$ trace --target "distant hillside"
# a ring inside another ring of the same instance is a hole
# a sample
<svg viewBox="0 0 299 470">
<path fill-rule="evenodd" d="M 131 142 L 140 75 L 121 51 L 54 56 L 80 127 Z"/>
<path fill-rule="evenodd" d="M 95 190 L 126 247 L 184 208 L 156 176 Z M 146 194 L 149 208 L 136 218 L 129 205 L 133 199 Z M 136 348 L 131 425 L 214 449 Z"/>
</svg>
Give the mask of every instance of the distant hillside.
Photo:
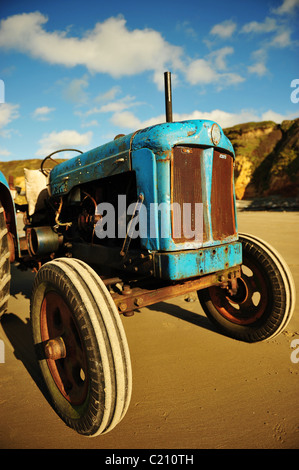
<svg viewBox="0 0 299 470">
<path fill-rule="evenodd" d="M 278 195 L 286 197 L 299 197 L 299 118 L 291 121 L 283 121 L 280 125 L 271 121 L 259 122 L 251 122 L 234 126 L 223 130 L 234 146 L 236 155 L 235 170 L 235 186 L 237 199 L 248 199 L 273 195 Z M 13 176 L 15 186 L 20 186 L 24 192 L 25 186 L 23 168 L 36 169 L 40 168 L 42 160 L 36 159 L 18 161 L 0 162 L 0 169 L 8 180 L 9 176 Z M 54 159 L 59 162 L 64 160 Z"/>
<path fill-rule="evenodd" d="M 236 152 L 235 179 L 236 195 L 238 199 L 246 199 L 256 197 L 275 195 L 294 197 L 299 196 L 299 118 L 291 121 L 283 121 L 280 125 L 270 121 L 262 122 L 253 122 L 239 125 L 223 130 L 232 143 Z"/>
</svg>

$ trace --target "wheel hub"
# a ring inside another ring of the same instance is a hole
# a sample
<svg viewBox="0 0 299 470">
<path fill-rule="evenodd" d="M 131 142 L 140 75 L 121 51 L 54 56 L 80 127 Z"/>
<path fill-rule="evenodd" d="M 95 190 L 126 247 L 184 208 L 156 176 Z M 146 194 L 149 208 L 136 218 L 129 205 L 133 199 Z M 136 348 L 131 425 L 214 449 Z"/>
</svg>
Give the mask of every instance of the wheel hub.
<svg viewBox="0 0 299 470">
<path fill-rule="evenodd" d="M 248 325 L 253 323 L 259 319 L 264 313 L 268 300 L 268 289 L 263 274 L 256 263 L 248 259 L 244 259 L 242 267 L 242 273 L 241 277 L 237 279 L 237 288 L 234 292 L 218 287 L 211 287 L 209 290 L 212 301 L 215 307 L 222 316 L 234 323 L 242 325 Z"/>
<path fill-rule="evenodd" d="M 81 338 L 80 332 L 73 315 L 69 307 L 58 293 L 53 291 L 50 291 L 45 294 L 41 308 L 41 332 L 45 355 L 51 374 L 59 390 L 62 394 L 71 404 L 76 405 L 83 403 L 87 395 L 88 387 L 88 378 L 86 353 Z"/>
<path fill-rule="evenodd" d="M 52 339 L 47 342 L 46 343 L 44 347 L 45 353 L 46 358 L 48 359 L 55 360 L 62 359 L 66 357 L 66 349 L 65 344 L 62 337 L 57 337 L 59 338 Z"/>
</svg>

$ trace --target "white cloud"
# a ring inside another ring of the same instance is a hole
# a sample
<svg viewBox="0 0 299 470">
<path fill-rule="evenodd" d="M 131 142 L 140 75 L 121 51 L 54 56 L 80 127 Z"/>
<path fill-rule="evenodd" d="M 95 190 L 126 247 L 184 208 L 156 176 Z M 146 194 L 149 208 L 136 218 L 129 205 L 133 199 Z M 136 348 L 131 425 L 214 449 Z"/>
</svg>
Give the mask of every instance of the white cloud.
<svg viewBox="0 0 299 470">
<path fill-rule="evenodd" d="M 292 14 L 297 6 L 298 8 L 299 6 L 299 0 L 284 0 L 280 7 L 277 8 L 272 10 L 273 12 L 274 13 L 279 15 L 288 14 Z"/>
<path fill-rule="evenodd" d="M 217 122 L 222 128 L 227 128 L 241 123 L 267 121 L 273 121 L 280 124 L 283 120 L 294 119 L 297 115 L 297 113 L 291 113 L 283 115 L 270 110 L 263 113 L 259 113 L 254 110 L 242 110 L 238 113 L 231 113 L 218 109 L 216 109 L 209 112 L 204 112 L 196 110 L 191 113 L 174 113 L 173 116 L 174 121 L 178 122 L 188 120 L 209 120 Z M 126 129 L 132 131 L 165 122 L 165 115 L 159 115 L 148 120 L 142 121 L 131 112 L 124 112 L 113 116 L 112 121 L 115 125 L 124 130 Z"/>
<path fill-rule="evenodd" d="M 91 130 L 84 134 L 81 134 L 74 130 L 64 130 L 60 132 L 54 131 L 48 134 L 45 134 L 39 142 L 40 146 L 35 155 L 44 156 L 49 154 L 54 151 L 66 148 L 75 148 L 81 150 L 89 145 L 93 134 L 92 134 Z"/>
<path fill-rule="evenodd" d="M 214 82 L 217 78 L 217 74 L 208 62 L 207 60 L 203 59 L 197 59 L 190 64 L 187 70 L 187 78 L 189 82 L 193 85 L 199 83 L 208 84 L 206 83 Z"/>
<path fill-rule="evenodd" d="M 136 130 L 142 128 L 140 127 L 144 127 L 141 122 L 133 113 L 128 111 L 123 111 L 125 112 L 116 113 L 112 116 L 111 121 L 112 123 L 120 128 Z"/>
<path fill-rule="evenodd" d="M 275 112 L 271 110 L 269 110 L 261 114 L 254 110 L 242 110 L 238 113 L 231 113 L 221 110 L 216 109 L 210 112 L 204 112 L 194 111 L 194 113 L 187 115 L 179 115 L 179 119 L 204 119 L 211 120 L 217 122 L 220 126 L 224 128 L 233 126 L 237 124 L 245 123 L 255 121 L 253 122 L 258 122 L 267 120 L 271 120 L 277 123 L 281 123 L 283 120 L 290 119 L 294 119 L 297 115 L 297 113 L 292 113 L 284 115 Z"/>
<path fill-rule="evenodd" d="M 160 33 L 149 28 L 129 30 L 126 26 L 126 20 L 121 16 L 109 18 L 101 23 L 96 23 L 95 27 L 84 34 L 82 38 L 76 37 L 69 37 L 66 32 L 62 31 L 47 32 L 43 27 L 48 21 L 47 17 L 39 12 L 16 14 L 1 21 L 0 32 L 0 47 L 21 51 L 52 64 L 62 64 L 69 67 L 80 65 L 86 66 L 89 71 L 107 73 L 114 77 L 130 76 L 145 71 L 155 70 L 168 63 L 174 66 L 179 60 L 183 53 L 182 48 L 172 45 L 163 39 Z"/>
<path fill-rule="evenodd" d="M 261 22 L 253 21 L 249 23 L 245 24 L 241 30 L 241 32 L 246 33 L 267 33 L 278 30 L 277 29 L 277 23 L 275 19 L 268 17 L 267 17 L 264 22 Z"/>
<path fill-rule="evenodd" d="M 276 47 L 283 48 L 288 46 L 292 44 L 291 37 L 291 31 L 289 27 L 284 23 L 279 23 L 273 18 L 267 17 L 264 22 L 259 22 L 253 21 L 244 25 L 241 31 L 243 33 L 263 34 L 264 33 L 275 33 L 272 39 L 267 41 L 264 45 L 264 47 Z"/>
<path fill-rule="evenodd" d="M 211 59 L 214 60 L 215 66 L 220 70 L 225 70 L 227 67 L 226 61 L 226 57 L 234 53 L 234 51 L 233 47 L 226 46 L 211 53 L 210 56 Z"/>
<path fill-rule="evenodd" d="M 262 62 L 258 62 L 250 66 L 248 66 L 248 72 L 252 74 L 255 74 L 261 77 L 267 74 L 268 72 L 266 65 Z"/>
<path fill-rule="evenodd" d="M 236 28 L 236 23 L 231 20 L 226 20 L 221 23 L 214 25 L 210 32 L 210 34 L 216 35 L 223 39 L 226 39 L 232 36 Z"/>
<path fill-rule="evenodd" d="M 81 124 L 81 127 L 91 127 L 98 126 L 99 124 L 97 120 L 92 120 Z"/>
<path fill-rule="evenodd" d="M 64 89 L 63 94 L 65 98 L 69 101 L 77 104 L 81 104 L 86 102 L 88 98 L 88 95 L 84 89 L 88 87 L 89 83 L 86 75 L 85 75 L 81 78 L 76 78 L 72 80 L 68 84 Z"/>
<path fill-rule="evenodd" d="M 117 101 L 112 101 L 102 105 L 99 109 L 99 112 L 103 113 L 110 112 L 120 112 L 131 107 L 140 104 L 136 102 L 135 101 L 135 97 L 128 95 Z"/>
<path fill-rule="evenodd" d="M 100 106 L 95 106 L 84 112 L 80 111 L 76 111 L 75 114 L 80 116 L 81 118 L 85 118 L 92 115 L 96 114 L 105 113 L 119 113 L 124 111 L 135 106 L 142 104 L 143 103 L 135 101 L 135 96 L 127 95 L 122 98 L 118 100 L 112 101 L 105 103 Z"/>
<path fill-rule="evenodd" d="M 2 156 L 7 157 L 11 155 L 11 152 L 4 148 L 0 148 L 0 156 Z"/>
<path fill-rule="evenodd" d="M 283 115 L 274 111 L 270 110 L 268 110 L 261 115 L 261 120 L 264 121 L 273 121 L 277 123 L 281 123 L 283 120 L 294 119 L 296 116 L 297 118 L 297 113 L 292 113 L 287 115 Z"/>
<path fill-rule="evenodd" d="M 186 71 L 187 80 L 193 85 L 200 84 L 209 84 L 213 83 L 218 85 L 218 89 L 222 89 L 224 87 L 237 84 L 243 82 L 244 78 L 238 74 L 231 72 L 218 72 L 216 66 L 209 61 L 205 59 L 197 59 L 190 64 Z M 218 60 L 218 67 L 221 60 L 221 67 L 227 66 L 224 63 L 224 57 L 219 56 L 216 59 L 216 63 Z"/>
<path fill-rule="evenodd" d="M 199 84 L 204 85 L 210 84 L 217 85 L 217 89 L 218 91 L 228 86 L 235 85 L 244 81 L 245 79 L 240 74 L 232 72 L 233 71 L 228 72 L 227 57 L 234 53 L 234 47 L 226 46 L 212 52 L 208 56 L 190 62 L 185 68 L 186 79 L 191 85 L 195 85 Z"/>
<path fill-rule="evenodd" d="M 110 101 L 115 99 L 117 95 L 121 92 L 121 88 L 119 86 L 115 86 L 103 93 L 100 93 L 95 99 L 96 102 L 105 102 Z"/>
<path fill-rule="evenodd" d="M 52 112 L 55 111 L 55 108 L 51 108 L 47 106 L 41 106 L 43 107 L 36 108 L 33 113 L 33 118 L 34 118 L 40 121 L 45 121 L 49 119 L 48 115 Z"/>
<path fill-rule="evenodd" d="M 210 112 L 201 112 L 197 110 L 190 114 L 174 114 L 174 119 L 178 121 L 182 120 L 195 119 L 205 119 L 214 121 L 218 123 L 222 128 L 231 127 L 237 124 L 245 123 L 254 121 L 255 122 L 270 120 L 280 124 L 283 120 L 294 119 L 297 115 L 297 113 L 291 113 L 284 115 L 275 112 L 271 110 L 269 110 L 263 113 L 259 113 L 254 110 L 242 110 L 238 113 L 231 113 L 221 110 L 217 109 Z"/>
<path fill-rule="evenodd" d="M 288 30 L 281 30 L 273 39 L 270 43 L 269 45 L 272 46 L 282 48 L 289 46 L 291 43 L 292 42 L 290 36 L 291 32 Z"/>
<path fill-rule="evenodd" d="M 5 103 L 1 103 L 0 106 L 0 129 L 7 125 L 8 124 L 15 119 L 19 118 L 19 105 L 17 104 Z"/>
<path fill-rule="evenodd" d="M 197 37 L 197 33 L 196 30 L 192 27 L 190 22 L 186 20 L 184 21 L 178 21 L 176 26 L 176 30 L 179 32 L 181 32 L 181 31 L 191 38 L 194 39 L 198 38 Z"/>
<path fill-rule="evenodd" d="M 254 74 L 260 77 L 261 77 L 267 74 L 268 70 L 266 66 L 267 54 L 267 50 L 264 48 L 260 48 L 252 53 L 252 58 L 254 59 L 255 63 L 252 65 L 248 66 L 248 72 L 252 74 Z"/>
<path fill-rule="evenodd" d="M 224 69 L 227 55 L 233 52 L 233 48 L 223 48 L 214 54 L 214 58 L 192 60 L 185 52 L 182 47 L 176 46 L 166 41 L 159 32 L 148 28 L 129 30 L 125 20 L 122 16 L 112 17 L 102 22 L 96 23 L 93 29 L 87 31 L 80 37 L 71 37 L 67 31 L 58 31 L 50 32 L 45 29 L 45 25 L 48 21 L 47 17 L 39 12 L 14 15 L 0 22 L 0 48 L 17 50 L 52 64 L 61 64 L 67 67 L 83 65 L 92 73 L 106 73 L 116 78 L 132 75 L 147 71 L 152 73 L 153 80 L 159 90 L 163 90 L 163 71 L 172 70 L 172 81 L 178 81 L 178 73 L 183 74 L 191 84 L 201 83 L 206 84 L 220 80 L 227 86 L 243 80 L 234 73 L 220 78 L 216 68 Z M 87 101 L 86 89 L 88 85 L 87 76 L 72 80 L 65 89 L 64 94 L 67 99 L 80 104 Z M 233 34 L 236 25 L 231 19 L 213 27 L 211 33 L 226 39 Z M 110 99 L 103 93 L 96 98 L 96 102 L 103 102 Z M 119 91 L 119 87 L 113 87 L 110 91 L 110 97 L 116 96 Z"/>
<path fill-rule="evenodd" d="M 176 119 L 181 120 L 196 119 L 200 119 L 211 120 L 217 122 L 222 128 L 230 127 L 234 125 L 239 123 L 246 122 L 254 120 L 258 120 L 257 116 L 253 111 L 243 110 L 239 113 L 231 113 L 217 109 L 216 109 L 210 112 L 202 112 L 197 110 L 190 114 L 183 114 L 176 116 Z"/>
</svg>

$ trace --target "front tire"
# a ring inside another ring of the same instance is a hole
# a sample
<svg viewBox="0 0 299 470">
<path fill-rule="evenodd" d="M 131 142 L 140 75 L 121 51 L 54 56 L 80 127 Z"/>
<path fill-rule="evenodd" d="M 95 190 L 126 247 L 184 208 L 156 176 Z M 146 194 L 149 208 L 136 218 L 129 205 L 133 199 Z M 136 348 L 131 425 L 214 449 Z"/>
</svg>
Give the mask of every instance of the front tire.
<svg viewBox="0 0 299 470">
<path fill-rule="evenodd" d="M 10 282 L 11 278 L 10 269 L 10 253 L 8 241 L 8 231 L 6 225 L 4 213 L 4 209 L 0 201 L 0 318 L 7 308 L 7 304 L 10 296 Z"/>
<path fill-rule="evenodd" d="M 120 316 L 107 289 L 98 275 L 82 261 L 66 258 L 59 258 L 42 266 L 35 279 L 31 301 L 31 319 L 34 341 L 43 377 L 50 393 L 54 409 L 66 424 L 81 434 L 88 436 L 95 436 L 112 430 L 123 418 L 128 408 L 131 396 L 132 384 L 132 377 L 129 351 Z"/>
<path fill-rule="evenodd" d="M 211 287 L 198 292 L 199 299 L 203 309 L 209 319 L 225 334 L 241 341 L 252 342 L 267 340 L 279 334 L 287 325 L 294 311 L 296 294 L 292 275 L 285 261 L 273 247 L 264 241 L 254 236 L 241 233 L 238 237 L 242 243 L 243 258 L 242 271 L 242 276 L 238 281 L 238 293 L 234 296 L 230 296 L 227 290 L 219 287 Z"/>
</svg>

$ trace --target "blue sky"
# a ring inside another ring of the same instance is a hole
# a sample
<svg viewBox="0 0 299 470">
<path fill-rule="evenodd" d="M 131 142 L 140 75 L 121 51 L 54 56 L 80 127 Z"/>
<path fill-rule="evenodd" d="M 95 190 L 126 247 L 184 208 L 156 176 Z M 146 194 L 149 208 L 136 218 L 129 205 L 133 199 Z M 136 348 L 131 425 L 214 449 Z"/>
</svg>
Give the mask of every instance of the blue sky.
<svg viewBox="0 0 299 470">
<path fill-rule="evenodd" d="M 242 122 L 268 120 L 280 121 L 299 117 L 299 104 L 291 101 L 291 82 L 299 77 L 299 0 L 261 0 L 235 1 L 169 0 L 144 2 L 114 0 L 110 2 L 99 0 L 0 0 L 0 75 L 5 87 L 4 103 L 0 103 L 0 161 L 44 157 L 54 150 L 68 147 L 88 150 L 113 139 L 116 134 L 130 132 L 165 120 L 163 73 L 171 70 L 174 120 L 195 119 L 212 119 L 225 128 Z"/>
</svg>

